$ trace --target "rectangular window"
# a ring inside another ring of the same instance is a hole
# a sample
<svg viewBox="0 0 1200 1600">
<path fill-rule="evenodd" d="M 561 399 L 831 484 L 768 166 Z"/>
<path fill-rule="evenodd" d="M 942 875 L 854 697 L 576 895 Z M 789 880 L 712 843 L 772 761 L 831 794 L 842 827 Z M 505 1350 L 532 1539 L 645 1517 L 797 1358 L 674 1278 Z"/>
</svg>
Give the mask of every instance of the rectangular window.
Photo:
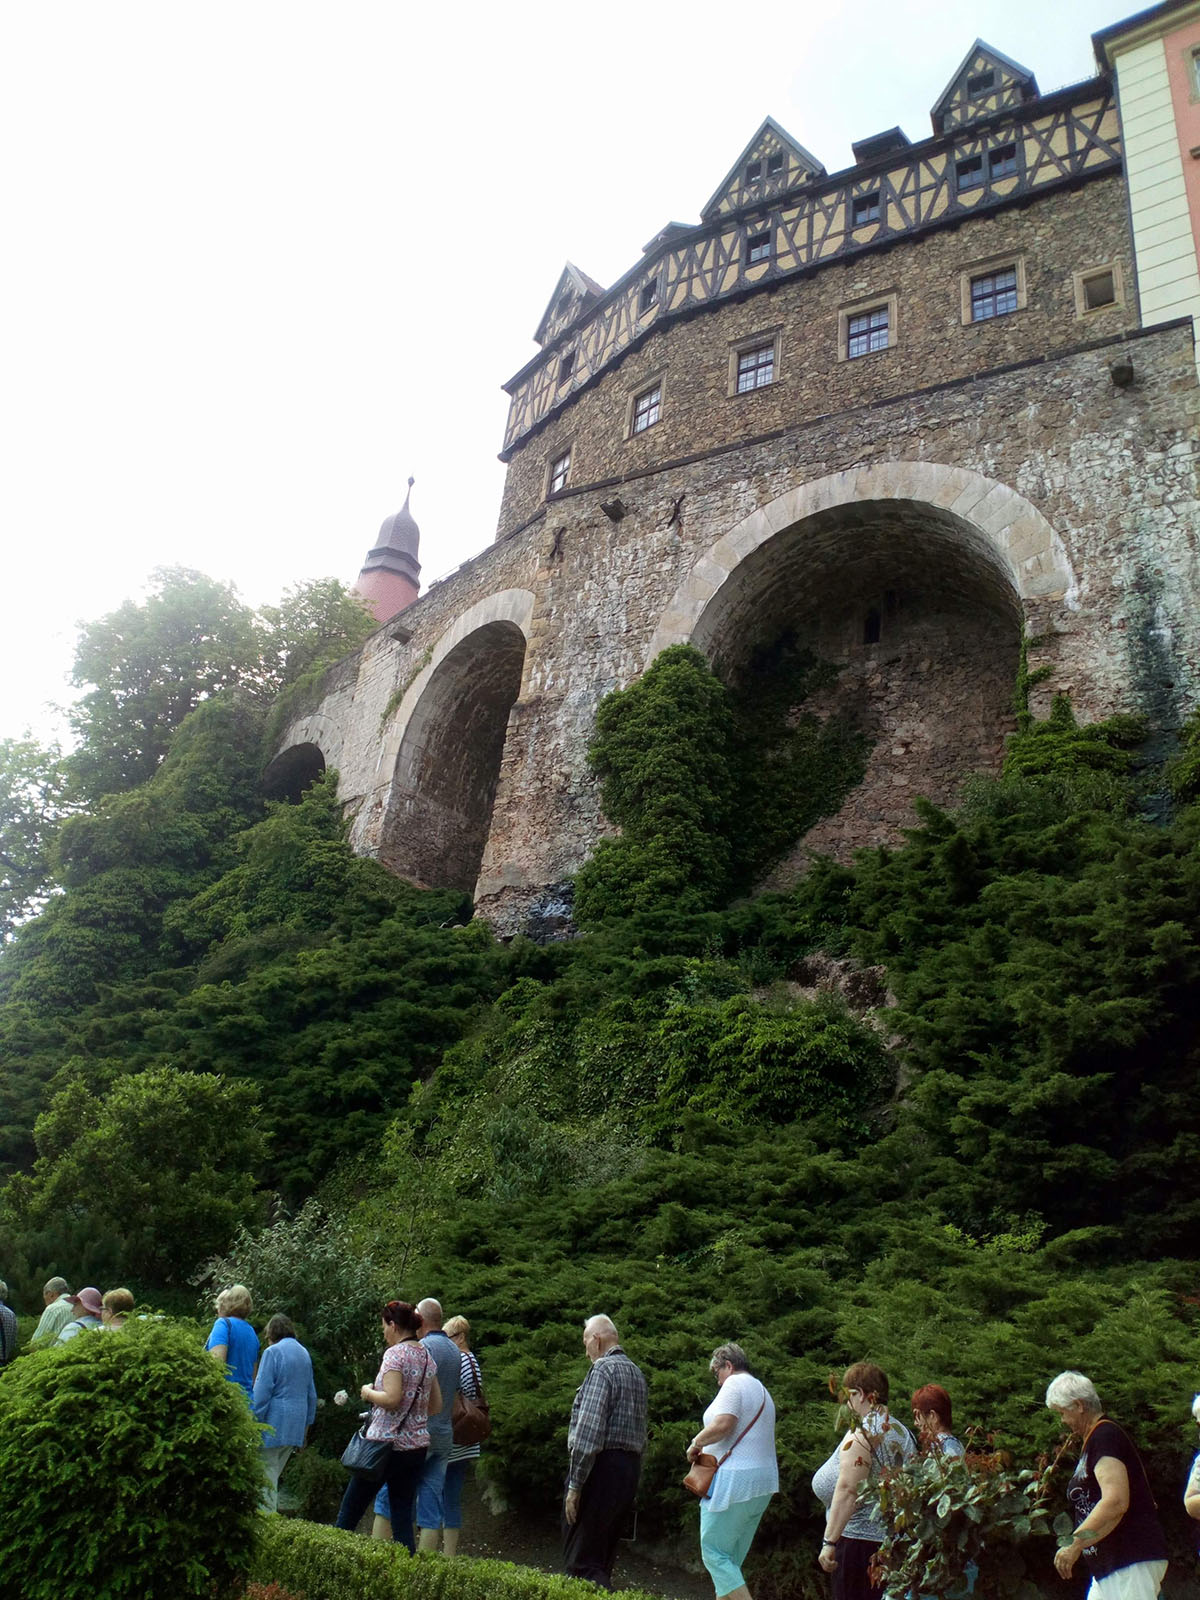
<svg viewBox="0 0 1200 1600">
<path fill-rule="evenodd" d="M 1017 270 L 1015 266 L 998 269 L 970 280 L 971 322 L 977 322 L 987 320 L 1016 311 L 1018 307 Z"/>
<path fill-rule="evenodd" d="M 558 493 L 566 487 L 569 475 L 571 455 L 569 450 L 556 457 L 551 463 L 549 481 L 549 492 L 553 494 Z"/>
<path fill-rule="evenodd" d="M 748 235 L 746 243 L 746 259 L 748 265 L 771 258 L 771 235 L 769 231 L 764 231 L 756 234 Z"/>
<path fill-rule="evenodd" d="M 847 358 L 852 359 L 889 347 L 889 337 L 890 319 L 888 306 L 881 306 L 849 317 L 847 324 Z"/>
<path fill-rule="evenodd" d="M 634 402 L 632 418 L 632 434 L 637 434 L 648 429 L 659 421 L 661 404 L 661 383 L 637 396 Z"/>
<path fill-rule="evenodd" d="M 775 344 L 773 340 L 769 344 L 739 352 L 737 357 L 736 388 L 737 393 L 744 393 L 770 384 L 774 381 Z"/>
<path fill-rule="evenodd" d="M 1115 303 L 1116 297 L 1113 271 L 1109 270 L 1084 279 L 1083 288 L 1085 309 L 1092 310 Z"/>
<path fill-rule="evenodd" d="M 642 287 L 639 298 L 639 312 L 643 314 L 653 307 L 658 302 L 659 294 L 659 285 L 656 278 Z"/>
<path fill-rule="evenodd" d="M 990 180 L 995 180 L 1013 175 L 1017 172 L 1017 154 L 1015 144 L 1009 144 L 990 151 L 988 160 Z"/>
<path fill-rule="evenodd" d="M 784 156 L 782 152 L 777 152 L 768 156 L 767 163 L 767 170 L 768 176 L 774 176 L 779 174 L 783 170 L 784 162 Z"/>
<path fill-rule="evenodd" d="M 568 351 L 561 359 L 558 380 L 560 384 L 568 380 L 573 372 L 575 360 L 575 351 Z"/>
<path fill-rule="evenodd" d="M 746 169 L 745 180 L 746 184 L 753 184 L 759 180 L 761 173 L 761 161 L 755 161 L 748 164 Z"/>
<path fill-rule="evenodd" d="M 983 172 L 982 157 L 977 156 L 957 161 L 955 171 L 957 192 L 961 193 L 982 186 L 983 182 Z"/>
<path fill-rule="evenodd" d="M 968 77 L 966 86 L 968 96 L 973 97 L 987 93 L 995 86 L 995 71 L 990 69 Z"/>
<path fill-rule="evenodd" d="M 879 190 L 865 195 L 857 197 L 852 201 L 852 224 L 856 227 L 879 219 L 881 212 Z"/>
</svg>

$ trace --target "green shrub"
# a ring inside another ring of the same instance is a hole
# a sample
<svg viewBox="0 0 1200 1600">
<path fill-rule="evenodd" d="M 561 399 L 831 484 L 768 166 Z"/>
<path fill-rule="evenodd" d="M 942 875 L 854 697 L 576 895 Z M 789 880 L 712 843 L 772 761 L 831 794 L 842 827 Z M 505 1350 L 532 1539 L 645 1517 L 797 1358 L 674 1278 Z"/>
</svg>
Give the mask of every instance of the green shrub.
<svg viewBox="0 0 1200 1600">
<path fill-rule="evenodd" d="M 164 1321 L 131 1322 L 120 1333 L 85 1333 L 64 1346 L 34 1352 L 0 1374 L 0 1547 L 4 1550 L 3 1587 L 24 1600 L 63 1600 L 102 1592 L 108 1600 L 143 1600 L 150 1595 L 222 1597 L 238 1593 L 252 1561 L 260 1487 L 259 1432 L 241 1393 L 188 1333 Z"/>
<path fill-rule="evenodd" d="M 260 1584 L 276 1583 L 303 1595 L 305 1600 L 418 1600 L 586 1600 L 596 1592 L 592 1585 L 503 1562 L 459 1559 L 450 1562 L 437 1555 L 410 1556 L 402 1547 L 329 1527 L 275 1518 L 263 1520 L 252 1576 Z M 620 1591 L 634 1600 L 644 1591 Z"/>
<path fill-rule="evenodd" d="M 347 1483 L 347 1474 L 340 1461 L 310 1446 L 290 1457 L 281 1485 L 281 1508 L 285 1500 L 293 1514 L 313 1522 L 332 1522 L 337 1515 Z"/>
</svg>

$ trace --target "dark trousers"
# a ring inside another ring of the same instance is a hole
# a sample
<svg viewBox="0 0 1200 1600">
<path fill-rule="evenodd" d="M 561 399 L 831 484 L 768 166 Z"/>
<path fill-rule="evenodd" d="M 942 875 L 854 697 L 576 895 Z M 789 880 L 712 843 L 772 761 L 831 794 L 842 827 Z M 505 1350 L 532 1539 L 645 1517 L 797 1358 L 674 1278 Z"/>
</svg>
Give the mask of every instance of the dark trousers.
<svg viewBox="0 0 1200 1600">
<path fill-rule="evenodd" d="M 837 1543 L 835 1554 L 837 1563 L 832 1579 L 833 1600 L 882 1600 L 882 1585 L 872 1584 L 869 1572 L 870 1561 L 880 1547 L 880 1542 L 842 1537 Z"/>
<path fill-rule="evenodd" d="M 577 1519 L 573 1525 L 563 1522 L 564 1563 L 568 1576 L 589 1580 L 607 1589 L 611 1588 L 611 1578 L 617 1543 L 635 1500 L 641 1462 L 639 1452 L 605 1448 L 596 1455 L 589 1475 L 581 1491 Z"/>
<path fill-rule="evenodd" d="M 414 1549 L 414 1504 L 422 1467 L 426 1456 L 426 1446 L 413 1450 L 391 1450 L 384 1479 L 389 1497 L 393 1541 L 403 1543 L 411 1553 Z M 368 1506 L 373 1503 L 379 1486 L 378 1482 L 352 1475 L 347 1485 L 335 1524 L 339 1528 L 355 1530 Z"/>
</svg>

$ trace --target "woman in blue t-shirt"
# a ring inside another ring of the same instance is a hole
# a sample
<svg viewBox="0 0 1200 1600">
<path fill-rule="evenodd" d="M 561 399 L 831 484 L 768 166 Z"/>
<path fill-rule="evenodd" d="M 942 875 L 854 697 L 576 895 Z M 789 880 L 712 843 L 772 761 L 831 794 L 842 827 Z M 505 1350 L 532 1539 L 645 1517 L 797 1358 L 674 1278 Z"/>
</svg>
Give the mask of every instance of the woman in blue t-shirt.
<svg viewBox="0 0 1200 1600">
<path fill-rule="evenodd" d="M 259 1355 L 259 1340 L 248 1320 L 253 1310 L 250 1292 L 244 1285 L 234 1284 L 217 1295 L 215 1305 L 217 1317 L 204 1347 L 218 1360 L 227 1364 L 229 1380 L 244 1390 L 248 1403 L 252 1400 L 254 1379 Z"/>
</svg>

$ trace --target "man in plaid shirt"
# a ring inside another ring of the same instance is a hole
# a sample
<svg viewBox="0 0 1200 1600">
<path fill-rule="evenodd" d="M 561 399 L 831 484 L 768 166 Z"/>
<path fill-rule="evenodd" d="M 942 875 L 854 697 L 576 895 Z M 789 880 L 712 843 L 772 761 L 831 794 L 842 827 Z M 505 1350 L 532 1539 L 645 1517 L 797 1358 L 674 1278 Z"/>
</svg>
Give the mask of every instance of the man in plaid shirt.
<svg viewBox="0 0 1200 1600">
<path fill-rule="evenodd" d="M 564 1505 L 564 1556 L 567 1573 L 611 1589 L 612 1566 L 623 1522 L 633 1506 L 646 1439 L 648 1389 L 642 1372 L 621 1350 L 617 1329 L 609 1317 L 597 1314 L 586 1322 L 583 1333 L 584 1350 L 593 1365 L 574 1397 L 568 1433 L 569 1466 Z"/>
</svg>

